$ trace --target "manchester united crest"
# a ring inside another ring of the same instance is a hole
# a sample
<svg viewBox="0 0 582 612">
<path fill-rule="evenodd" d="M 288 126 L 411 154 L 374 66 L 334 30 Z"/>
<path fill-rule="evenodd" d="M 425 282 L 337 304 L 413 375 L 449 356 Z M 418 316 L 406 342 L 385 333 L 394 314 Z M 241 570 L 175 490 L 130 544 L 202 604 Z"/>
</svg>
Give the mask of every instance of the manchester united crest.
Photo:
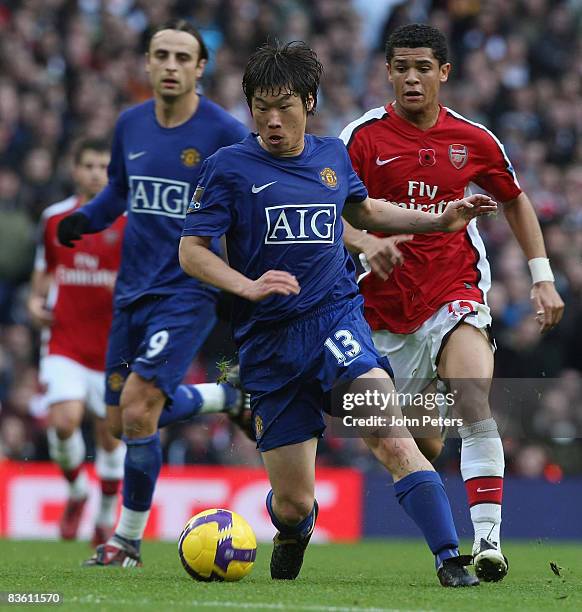
<svg viewBox="0 0 582 612">
<path fill-rule="evenodd" d="M 327 167 L 320 171 L 320 177 L 322 181 L 328 188 L 333 189 L 337 187 L 338 183 L 337 176 L 334 170 L 328 167 Z"/>
<path fill-rule="evenodd" d="M 183 164 L 187 167 L 192 167 L 196 165 L 200 162 L 201 157 L 199 152 L 194 148 L 190 147 L 183 150 L 181 154 L 181 160 Z"/>
<path fill-rule="evenodd" d="M 255 416 L 255 424 L 254 422 L 255 428 L 255 436 L 257 440 L 260 438 L 263 432 L 263 423 L 262 419 L 260 415 Z"/>
<path fill-rule="evenodd" d="M 458 170 L 459 170 L 465 166 L 468 160 L 468 151 L 466 146 L 462 144 L 450 144 L 449 147 L 449 158 L 452 165 Z"/>
<path fill-rule="evenodd" d="M 117 372 L 114 372 L 108 377 L 107 382 L 108 387 L 111 391 L 116 392 L 120 392 L 124 384 L 124 379 L 122 375 Z"/>
</svg>

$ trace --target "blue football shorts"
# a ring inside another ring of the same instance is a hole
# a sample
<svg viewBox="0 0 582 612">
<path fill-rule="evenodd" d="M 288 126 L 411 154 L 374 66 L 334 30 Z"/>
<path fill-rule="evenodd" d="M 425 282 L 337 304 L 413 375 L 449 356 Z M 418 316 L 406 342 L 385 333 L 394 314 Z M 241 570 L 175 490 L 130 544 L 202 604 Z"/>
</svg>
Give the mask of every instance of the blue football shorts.
<svg viewBox="0 0 582 612">
<path fill-rule="evenodd" d="M 372 341 L 370 328 L 363 316 L 363 298 L 359 295 L 352 299 L 326 305 L 286 325 L 276 326 L 252 336 L 240 346 L 239 355 L 242 386 L 250 393 L 253 426 L 257 440 L 257 448 L 262 452 L 282 446 L 303 442 L 314 437 L 322 437 L 325 426 L 323 412 L 328 410 L 332 387 L 348 383 L 374 368 L 381 368 L 393 376 L 388 360 L 377 352 Z"/>
<path fill-rule="evenodd" d="M 106 361 L 106 386 L 105 397 L 107 405 L 118 405 L 124 382 L 130 372 L 135 372 L 145 379 L 150 380 L 171 400 L 176 389 L 182 381 L 192 361 L 216 323 L 215 307 L 216 299 L 215 294 L 145 296 L 126 307 L 115 309 L 109 337 Z"/>
</svg>

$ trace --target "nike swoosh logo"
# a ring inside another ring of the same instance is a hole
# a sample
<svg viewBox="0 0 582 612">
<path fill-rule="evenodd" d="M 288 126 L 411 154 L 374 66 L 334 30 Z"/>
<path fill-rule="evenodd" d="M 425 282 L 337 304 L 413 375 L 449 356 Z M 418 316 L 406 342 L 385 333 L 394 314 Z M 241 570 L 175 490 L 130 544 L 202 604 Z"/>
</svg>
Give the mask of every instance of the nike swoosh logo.
<svg viewBox="0 0 582 612">
<path fill-rule="evenodd" d="M 387 164 L 401 157 L 402 156 L 397 156 L 384 160 L 382 160 L 378 157 L 377 156 L 376 163 L 377 165 L 382 166 Z"/>
<path fill-rule="evenodd" d="M 128 160 L 132 161 L 146 154 L 148 152 L 146 151 L 140 151 L 142 152 L 130 153 L 128 155 Z"/>
<path fill-rule="evenodd" d="M 480 493 L 495 491 L 497 491 L 501 489 L 500 487 L 498 488 L 486 488 L 488 489 L 477 488 L 477 492 Z"/>
<path fill-rule="evenodd" d="M 354 362 L 361 357 L 363 356 L 361 355 L 359 355 L 354 358 L 348 361 L 346 361 L 342 364 L 344 367 L 349 365 Z"/>
<path fill-rule="evenodd" d="M 256 187 L 253 183 L 251 190 L 253 194 L 256 194 L 260 192 L 270 186 L 276 183 L 278 181 L 273 181 L 258 187 Z"/>
</svg>

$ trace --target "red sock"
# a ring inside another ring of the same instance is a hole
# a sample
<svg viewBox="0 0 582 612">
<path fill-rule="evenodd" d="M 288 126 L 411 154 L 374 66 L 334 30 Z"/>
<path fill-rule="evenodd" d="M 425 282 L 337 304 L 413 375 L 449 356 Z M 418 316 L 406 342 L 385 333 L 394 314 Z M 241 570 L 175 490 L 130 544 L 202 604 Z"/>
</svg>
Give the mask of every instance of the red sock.
<svg viewBox="0 0 582 612">
<path fill-rule="evenodd" d="M 119 491 L 121 480 L 117 479 L 115 480 L 105 479 L 101 479 L 101 488 L 102 494 L 106 496 L 110 496 L 117 495 Z"/>
<path fill-rule="evenodd" d="M 476 477 L 465 481 L 465 485 L 467 493 L 470 508 L 478 504 L 489 503 L 501 505 L 503 494 L 503 477 Z"/>
</svg>

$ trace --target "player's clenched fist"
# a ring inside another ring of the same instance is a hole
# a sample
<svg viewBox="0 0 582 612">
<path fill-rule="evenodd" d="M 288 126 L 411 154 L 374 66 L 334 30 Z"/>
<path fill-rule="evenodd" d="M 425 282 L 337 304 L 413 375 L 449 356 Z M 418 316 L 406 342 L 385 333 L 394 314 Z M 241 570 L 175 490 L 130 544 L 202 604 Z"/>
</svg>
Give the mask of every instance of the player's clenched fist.
<svg viewBox="0 0 582 612">
<path fill-rule="evenodd" d="M 76 212 L 62 219 L 57 226 L 57 236 L 60 243 L 64 246 L 71 248 L 75 247 L 74 242 L 81 239 L 82 235 L 87 232 L 89 224 L 89 220 L 83 213 Z"/>
<path fill-rule="evenodd" d="M 300 290 L 299 284 L 295 276 L 285 271 L 273 270 L 269 270 L 256 280 L 251 281 L 241 296 L 253 302 L 258 302 L 272 295 L 281 295 L 286 296 L 299 294 Z"/>
<path fill-rule="evenodd" d="M 475 194 L 465 198 L 447 203 L 447 205 L 444 212 L 440 216 L 440 222 L 441 230 L 445 232 L 453 232 L 464 228 L 470 220 L 478 216 L 497 212 L 497 203 L 488 196 L 483 194 Z"/>
</svg>

